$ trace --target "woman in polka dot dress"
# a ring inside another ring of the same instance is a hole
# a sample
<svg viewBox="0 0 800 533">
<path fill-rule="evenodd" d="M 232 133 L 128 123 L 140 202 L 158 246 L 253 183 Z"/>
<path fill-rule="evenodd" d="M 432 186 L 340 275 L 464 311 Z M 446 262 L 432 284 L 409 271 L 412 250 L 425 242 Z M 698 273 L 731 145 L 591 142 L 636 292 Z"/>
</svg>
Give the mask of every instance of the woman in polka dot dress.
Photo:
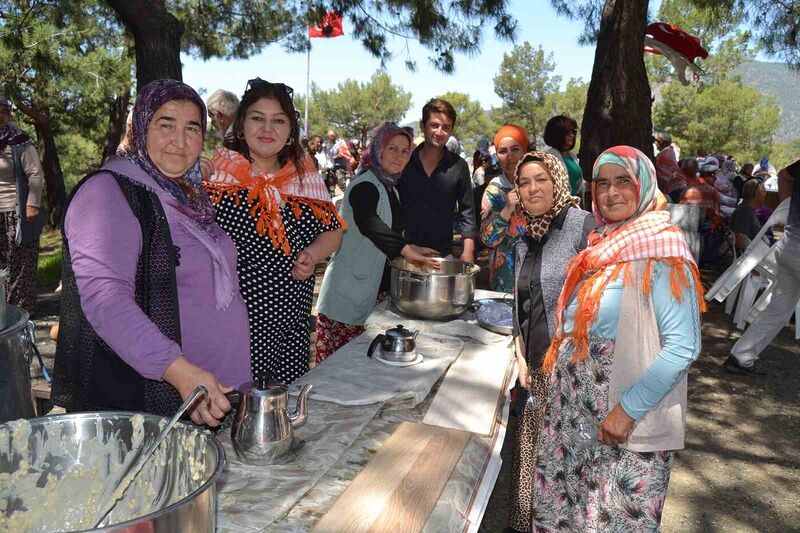
<svg viewBox="0 0 800 533">
<path fill-rule="evenodd" d="M 284 383 L 292 383 L 309 369 L 309 322 L 314 284 L 314 266 L 329 256 L 341 243 L 343 224 L 331 201 L 327 188 L 300 145 L 298 118 L 291 99 L 292 89 L 280 83 L 270 83 L 258 78 L 249 81 L 232 128 L 233 137 L 225 140 L 224 148 L 216 152 L 212 161 L 213 173 L 207 186 L 217 210 L 217 222 L 237 245 L 240 288 L 248 307 L 251 341 L 251 366 L 254 377 L 267 374 Z"/>
</svg>

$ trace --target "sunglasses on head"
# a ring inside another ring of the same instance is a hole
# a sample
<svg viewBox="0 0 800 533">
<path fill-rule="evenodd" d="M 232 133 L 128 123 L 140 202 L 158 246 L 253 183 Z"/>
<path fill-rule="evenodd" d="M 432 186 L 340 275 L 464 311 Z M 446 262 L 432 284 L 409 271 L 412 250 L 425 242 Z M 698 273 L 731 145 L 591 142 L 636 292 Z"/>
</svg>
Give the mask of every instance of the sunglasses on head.
<svg viewBox="0 0 800 533">
<path fill-rule="evenodd" d="M 274 87 L 285 92 L 289 98 L 292 98 L 293 92 L 293 88 L 283 83 L 277 83 L 269 82 L 257 77 L 253 79 L 248 80 L 245 92 L 247 92 L 254 88 L 261 87 Z"/>
</svg>

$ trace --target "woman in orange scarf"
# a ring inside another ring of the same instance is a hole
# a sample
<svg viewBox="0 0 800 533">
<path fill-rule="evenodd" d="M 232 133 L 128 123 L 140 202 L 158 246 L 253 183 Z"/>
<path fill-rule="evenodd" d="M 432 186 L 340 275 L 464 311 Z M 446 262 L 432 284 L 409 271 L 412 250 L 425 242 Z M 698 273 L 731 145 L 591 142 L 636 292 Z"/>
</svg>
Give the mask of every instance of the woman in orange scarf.
<svg viewBox="0 0 800 533">
<path fill-rule="evenodd" d="M 491 180 L 484 193 L 481 204 L 481 238 L 486 247 L 490 249 L 490 288 L 495 291 L 513 292 L 515 267 L 513 247 L 525 234 L 526 221 L 519 206 L 519 198 L 513 182 L 518 162 L 527 151 L 529 144 L 527 134 L 521 127 L 511 124 L 505 124 L 497 133 L 494 138 L 497 157 L 503 173 Z"/>
<path fill-rule="evenodd" d="M 686 372 L 701 350 L 699 315 L 703 305 L 702 292 L 697 268 L 680 229 L 670 224 L 664 197 L 658 190 L 654 166 L 640 150 L 620 145 L 603 152 L 594 164 L 592 185 L 593 211 L 600 225 L 588 238 L 589 247 L 571 260 L 556 312 L 556 335 L 543 361 L 543 370 L 551 373 L 546 412 L 538 438 L 532 509 L 532 531 L 570 530 L 583 531 L 658 531 L 675 449 L 683 448 L 686 400 Z"/>
<path fill-rule="evenodd" d="M 207 188 L 217 209 L 217 221 L 237 246 L 240 287 L 248 308 L 251 342 L 251 367 L 254 377 L 268 375 L 284 383 L 292 383 L 309 369 L 309 318 L 313 294 L 315 265 L 330 256 L 341 242 L 343 224 L 332 203 L 327 188 L 300 144 L 298 117 L 292 102 L 292 90 L 282 83 L 270 83 L 257 78 L 249 81 L 232 127 L 233 135 L 213 157 L 213 174 Z"/>
</svg>

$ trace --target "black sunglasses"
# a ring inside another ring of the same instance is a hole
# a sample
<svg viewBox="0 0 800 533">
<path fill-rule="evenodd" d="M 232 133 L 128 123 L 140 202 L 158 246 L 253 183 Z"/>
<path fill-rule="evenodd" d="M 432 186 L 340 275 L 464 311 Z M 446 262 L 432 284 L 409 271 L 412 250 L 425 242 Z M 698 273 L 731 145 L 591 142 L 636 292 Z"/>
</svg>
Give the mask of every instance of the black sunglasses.
<svg viewBox="0 0 800 533">
<path fill-rule="evenodd" d="M 269 82 L 257 77 L 253 79 L 248 80 L 245 92 L 247 92 L 254 88 L 261 87 L 274 87 L 285 92 L 289 98 L 292 98 L 293 92 L 293 88 L 283 83 L 277 83 Z"/>
</svg>

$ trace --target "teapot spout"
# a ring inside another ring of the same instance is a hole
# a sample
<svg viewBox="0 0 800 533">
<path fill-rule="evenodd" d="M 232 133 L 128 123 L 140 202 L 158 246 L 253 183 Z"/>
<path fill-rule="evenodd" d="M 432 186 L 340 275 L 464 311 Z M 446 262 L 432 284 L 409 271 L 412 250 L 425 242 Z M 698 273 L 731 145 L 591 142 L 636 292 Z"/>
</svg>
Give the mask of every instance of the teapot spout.
<svg viewBox="0 0 800 533">
<path fill-rule="evenodd" d="M 295 412 L 288 416 L 295 429 L 296 428 L 300 427 L 306 423 L 307 419 L 307 401 L 308 395 L 313 386 L 311 384 L 307 384 L 302 389 L 298 397 Z"/>
</svg>

